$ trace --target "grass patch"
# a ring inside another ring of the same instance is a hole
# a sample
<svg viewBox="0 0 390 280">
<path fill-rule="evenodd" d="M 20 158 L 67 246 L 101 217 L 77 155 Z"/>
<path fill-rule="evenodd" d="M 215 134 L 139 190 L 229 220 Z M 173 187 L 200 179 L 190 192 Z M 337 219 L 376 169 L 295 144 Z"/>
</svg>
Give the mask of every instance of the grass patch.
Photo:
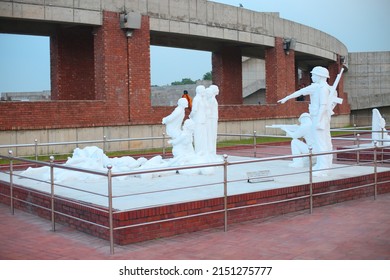
<svg viewBox="0 0 390 280">
<path fill-rule="evenodd" d="M 219 141 L 217 144 L 217 148 L 222 148 L 235 146 L 244 145 L 253 145 L 253 138 L 244 138 L 246 139 L 233 140 Z M 256 144 L 263 144 L 279 142 L 288 142 L 292 140 L 289 138 L 275 137 L 256 137 Z"/>
</svg>

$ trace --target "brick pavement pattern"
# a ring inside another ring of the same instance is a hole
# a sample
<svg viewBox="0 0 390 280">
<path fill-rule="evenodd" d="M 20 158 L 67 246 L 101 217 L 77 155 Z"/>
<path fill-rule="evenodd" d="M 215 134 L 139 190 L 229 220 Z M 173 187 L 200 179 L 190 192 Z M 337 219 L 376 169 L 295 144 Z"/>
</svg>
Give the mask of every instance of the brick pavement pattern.
<svg viewBox="0 0 390 280">
<path fill-rule="evenodd" d="M 115 245 L 115 255 L 110 255 L 109 242 L 77 231 L 66 226 L 56 225 L 56 232 L 51 232 L 51 222 L 18 210 L 12 216 L 8 206 L 0 203 L 0 259 L 5 260 L 97 260 L 110 259 L 159 260 L 219 260 L 228 259 L 251 260 L 261 259 L 274 260 L 310 259 L 329 260 L 390 260 L 390 194 L 378 195 L 377 201 L 372 197 L 315 208 L 312 214 L 307 211 L 296 212 L 263 220 L 255 220 L 243 223 L 230 225 L 227 232 L 219 228 L 123 246 Z"/>
</svg>

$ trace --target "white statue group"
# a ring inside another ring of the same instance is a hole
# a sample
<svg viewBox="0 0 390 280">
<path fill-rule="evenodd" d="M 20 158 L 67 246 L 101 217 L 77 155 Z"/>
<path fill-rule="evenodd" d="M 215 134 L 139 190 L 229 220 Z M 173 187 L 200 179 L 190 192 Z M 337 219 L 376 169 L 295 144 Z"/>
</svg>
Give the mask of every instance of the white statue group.
<svg viewBox="0 0 390 280">
<path fill-rule="evenodd" d="M 341 77 L 343 70 L 339 74 L 333 86 L 328 85 L 327 80 L 329 77 L 329 73 L 327 69 L 318 65 L 311 71 L 313 83 L 310 85 L 297 91 L 278 101 L 280 103 L 284 103 L 292 98 L 296 98 L 302 95 L 310 95 L 309 113 L 304 113 L 299 117 L 300 126 L 293 127 L 285 126 L 280 128 L 284 129 L 289 136 L 293 138 L 291 145 L 293 155 L 309 153 L 309 147 L 312 147 L 314 153 L 328 152 L 333 150 L 330 131 L 330 122 L 334 107 L 343 101 L 337 97 L 336 87 Z M 333 155 L 331 154 L 316 156 L 316 163 L 313 167 L 315 176 L 326 176 L 328 171 L 332 167 Z M 294 158 L 291 166 L 296 167 L 302 167 L 305 165 L 304 158 Z M 298 139 L 303 138 L 305 142 Z"/>
<path fill-rule="evenodd" d="M 171 114 L 162 119 L 162 124 L 166 124 L 166 133 L 171 139 L 167 142 L 172 145 L 173 162 L 170 165 L 180 165 L 204 163 L 220 161 L 222 159 L 216 155 L 216 150 L 218 119 L 218 104 L 216 97 L 219 93 L 219 89 L 216 85 L 212 85 L 206 88 L 202 85 L 196 86 L 196 94 L 192 103 L 192 109 L 188 119 L 183 122 L 185 115 L 185 110 L 188 106 L 188 102 L 184 97 L 178 100 L 177 106 Z"/>
<path fill-rule="evenodd" d="M 221 160 L 216 154 L 217 129 L 218 119 L 218 104 L 215 97 L 219 94 L 219 90 L 217 86 L 213 85 L 207 88 L 201 85 L 196 88 L 196 95 L 193 100 L 192 109 L 188 119 L 183 123 L 185 112 L 185 108 L 188 107 L 188 101 L 184 98 L 179 99 L 177 108 L 168 116 L 162 119 L 162 123 L 166 125 L 166 131 L 171 140 L 174 163 L 180 165 L 194 163 L 200 163 L 211 162 Z M 309 153 L 309 147 L 312 147 L 314 153 L 328 152 L 333 150 L 330 132 L 330 122 L 334 107 L 338 104 L 342 103 L 342 99 L 337 97 L 336 87 L 341 77 L 343 70 L 338 75 L 333 86 L 328 85 L 329 72 L 325 67 L 317 66 L 311 71 L 313 84 L 312 84 L 293 93 L 278 101 L 280 103 L 284 103 L 289 100 L 302 96 L 310 95 L 309 113 L 304 113 L 299 117 L 300 126 L 296 125 L 290 126 L 286 125 L 272 126 L 284 129 L 289 136 L 293 138 L 291 144 L 292 154 L 296 155 L 304 153 Z M 316 163 L 313 167 L 316 176 L 326 176 L 328 170 L 332 167 L 333 154 L 319 155 L 315 159 Z M 293 158 L 292 167 L 303 167 L 305 164 L 305 158 Z M 304 141 L 299 140 L 302 137 Z"/>
</svg>

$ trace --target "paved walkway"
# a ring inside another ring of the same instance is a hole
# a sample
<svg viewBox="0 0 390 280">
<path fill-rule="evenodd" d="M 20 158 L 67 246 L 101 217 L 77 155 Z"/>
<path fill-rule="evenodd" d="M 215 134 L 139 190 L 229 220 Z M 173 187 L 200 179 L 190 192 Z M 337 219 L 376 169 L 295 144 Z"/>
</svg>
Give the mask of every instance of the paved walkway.
<svg viewBox="0 0 390 280">
<path fill-rule="evenodd" d="M 372 197 L 336 204 L 314 209 L 313 215 L 304 211 L 271 218 L 266 221 L 252 221 L 239 224 L 230 225 L 228 232 L 223 232 L 223 228 L 214 229 L 167 238 L 123 246 L 115 246 L 115 255 L 110 255 L 109 241 L 99 239 L 77 231 L 65 226 L 57 225 L 57 231 L 52 233 L 50 222 L 19 210 L 15 210 L 15 215 L 11 215 L 8 205 L 0 204 L 0 259 L 32 260 L 62 259 L 136 259 L 140 260 L 163 259 L 173 260 L 177 259 L 186 260 L 198 259 L 202 260 L 227 259 L 265 259 L 269 260 L 312 259 L 352 260 L 356 259 L 367 260 L 390 260 L 390 194 L 379 195 L 376 201 Z"/>
</svg>

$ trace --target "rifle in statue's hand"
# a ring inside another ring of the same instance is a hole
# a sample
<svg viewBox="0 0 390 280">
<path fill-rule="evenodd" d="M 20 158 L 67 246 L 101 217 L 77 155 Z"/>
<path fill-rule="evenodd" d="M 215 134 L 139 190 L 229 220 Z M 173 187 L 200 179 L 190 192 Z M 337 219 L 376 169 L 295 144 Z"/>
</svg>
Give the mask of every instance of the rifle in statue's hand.
<svg viewBox="0 0 390 280">
<path fill-rule="evenodd" d="M 275 124 L 273 125 L 268 125 L 265 127 L 270 128 L 276 128 L 281 129 L 286 132 L 286 133 L 289 137 L 290 132 L 292 132 L 296 131 L 299 127 L 299 126 L 295 124 L 291 125 L 284 124 L 278 125 L 279 124 Z"/>
<path fill-rule="evenodd" d="M 329 117 L 333 115 L 334 113 L 333 109 L 334 109 L 337 104 L 342 104 L 343 100 L 342 98 L 337 97 L 337 93 L 336 89 L 339 83 L 344 70 L 344 67 L 343 67 L 340 72 L 337 76 L 335 81 L 333 85 L 330 88 L 329 98 L 328 109 L 328 115 Z"/>
</svg>

